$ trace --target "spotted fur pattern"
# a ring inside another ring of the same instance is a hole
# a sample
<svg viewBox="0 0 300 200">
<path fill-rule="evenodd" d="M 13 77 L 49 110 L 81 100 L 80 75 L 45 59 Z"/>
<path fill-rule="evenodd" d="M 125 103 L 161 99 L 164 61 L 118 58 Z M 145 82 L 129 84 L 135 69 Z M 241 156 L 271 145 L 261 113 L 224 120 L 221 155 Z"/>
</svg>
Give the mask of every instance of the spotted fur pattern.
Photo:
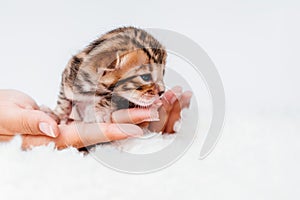
<svg viewBox="0 0 300 200">
<path fill-rule="evenodd" d="M 125 27 L 110 31 L 94 41 L 82 51 L 70 59 L 62 75 L 61 85 L 57 105 L 52 116 L 54 115 L 58 121 L 65 121 L 71 118 L 87 122 L 110 122 L 112 112 L 118 109 L 127 108 L 130 106 L 148 106 L 164 92 L 163 74 L 164 75 L 167 54 L 165 48 L 153 37 L 144 30 L 132 27 Z"/>
</svg>

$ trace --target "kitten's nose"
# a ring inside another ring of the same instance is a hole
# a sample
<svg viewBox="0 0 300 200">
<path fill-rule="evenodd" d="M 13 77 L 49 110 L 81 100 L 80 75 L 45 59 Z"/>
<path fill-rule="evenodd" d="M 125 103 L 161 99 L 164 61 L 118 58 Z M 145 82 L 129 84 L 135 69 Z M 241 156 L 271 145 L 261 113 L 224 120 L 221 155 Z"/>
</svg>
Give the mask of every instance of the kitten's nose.
<svg viewBox="0 0 300 200">
<path fill-rule="evenodd" d="M 160 97 L 165 91 L 165 85 L 161 82 L 155 84 L 155 88 L 157 93 L 155 94 L 158 94 Z"/>
<path fill-rule="evenodd" d="M 158 92 L 158 95 L 161 96 L 164 92 L 165 91 L 162 91 Z"/>
<path fill-rule="evenodd" d="M 156 84 L 156 86 L 157 93 L 160 97 L 165 91 L 165 88 L 163 83 L 160 83 Z"/>
</svg>

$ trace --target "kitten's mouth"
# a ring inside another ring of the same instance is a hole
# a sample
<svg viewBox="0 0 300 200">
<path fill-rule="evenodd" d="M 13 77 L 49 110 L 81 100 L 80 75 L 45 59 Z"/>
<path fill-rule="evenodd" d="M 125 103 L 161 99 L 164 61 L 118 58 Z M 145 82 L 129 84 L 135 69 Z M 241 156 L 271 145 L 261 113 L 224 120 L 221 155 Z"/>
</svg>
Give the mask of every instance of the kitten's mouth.
<svg viewBox="0 0 300 200">
<path fill-rule="evenodd" d="M 139 105 L 135 104 L 132 102 L 128 101 L 129 103 L 129 107 L 128 108 L 142 107 Z M 146 106 L 145 105 L 145 107 L 146 107 Z M 149 106 L 148 105 L 148 107 L 149 107 Z"/>
<path fill-rule="evenodd" d="M 153 103 L 156 99 L 157 98 L 147 99 L 131 99 L 129 100 L 123 97 L 119 96 L 116 96 L 111 100 L 117 105 L 118 109 L 135 108 L 149 108 Z"/>
</svg>

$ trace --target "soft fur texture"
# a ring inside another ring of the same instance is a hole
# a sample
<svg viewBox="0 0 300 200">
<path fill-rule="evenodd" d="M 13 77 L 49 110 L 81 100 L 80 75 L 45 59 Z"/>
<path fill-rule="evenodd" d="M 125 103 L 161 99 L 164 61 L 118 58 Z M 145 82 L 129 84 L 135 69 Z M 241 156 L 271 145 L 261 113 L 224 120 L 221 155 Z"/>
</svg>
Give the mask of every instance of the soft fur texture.
<svg viewBox="0 0 300 200">
<path fill-rule="evenodd" d="M 21 151 L 19 138 L 8 144 L 0 144 L 0 169 L 1 175 L 0 182 L 1 200 L 38 200 L 69 199 L 78 200 L 87 199 L 91 200 L 106 199 L 134 200 L 141 199 L 149 200 L 158 199 L 168 199 L 215 200 L 226 199 L 237 200 L 270 199 L 274 200 L 289 199 L 295 199 L 300 195 L 299 190 L 293 190 L 298 186 L 299 176 L 298 172 L 300 160 L 299 155 L 300 147 L 298 143 L 300 139 L 299 130 L 299 116 L 291 115 L 233 115 L 229 113 L 223 132 L 223 136 L 212 153 L 204 160 L 198 160 L 201 145 L 203 141 L 200 135 L 185 155 L 170 167 L 152 174 L 132 175 L 120 173 L 106 167 L 99 163 L 90 155 L 84 156 L 75 149 L 70 148 L 62 151 L 53 150 L 53 146 L 35 148 L 28 152 Z M 147 140 L 130 147 L 141 151 L 147 147 L 151 149 L 159 147 L 173 139 L 177 135 L 164 135 Z M 97 148 L 107 148 L 110 146 L 100 146 Z"/>
<path fill-rule="evenodd" d="M 113 30 L 105 34 L 98 39 L 94 41 L 86 48 L 73 57 L 69 62 L 64 71 L 62 77 L 59 98 L 54 112 L 47 110 L 48 113 L 58 121 L 66 121 L 70 118 L 81 121 L 88 122 L 111 122 L 111 113 L 117 109 L 139 106 L 146 107 L 151 105 L 165 90 L 163 79 L 165 68 L 167 53 L 163 46 L 153 37 L 144 30 L 132 27 L 126 27 Z"/>
</svg>

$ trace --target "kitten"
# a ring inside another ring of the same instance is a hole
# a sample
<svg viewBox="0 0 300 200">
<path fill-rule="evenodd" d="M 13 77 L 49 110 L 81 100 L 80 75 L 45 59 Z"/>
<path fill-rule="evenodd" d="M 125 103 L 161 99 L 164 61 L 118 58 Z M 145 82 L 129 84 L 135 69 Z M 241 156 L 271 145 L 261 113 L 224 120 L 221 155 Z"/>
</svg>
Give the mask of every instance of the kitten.
<svg viewBox="0 0 300 200">
<path fill-rule="evenodd" d="M 144 107 L 149 107 L 165 90 L 163 79 L 165 68 L 167 54 L 165 48 L 152 36 L 142 29 L 131 27 L 124 27 L 110 31 L 94 41 L 82 51 L 71 58 L 62 75 L 61 85 L 56 108 L 53 112 L 46 111 L 59 122 L 65 122 L 70 118 L 86 122 L 111 122 L 111 113 L 116 110 L 135 106 Z"/>
</svg>

